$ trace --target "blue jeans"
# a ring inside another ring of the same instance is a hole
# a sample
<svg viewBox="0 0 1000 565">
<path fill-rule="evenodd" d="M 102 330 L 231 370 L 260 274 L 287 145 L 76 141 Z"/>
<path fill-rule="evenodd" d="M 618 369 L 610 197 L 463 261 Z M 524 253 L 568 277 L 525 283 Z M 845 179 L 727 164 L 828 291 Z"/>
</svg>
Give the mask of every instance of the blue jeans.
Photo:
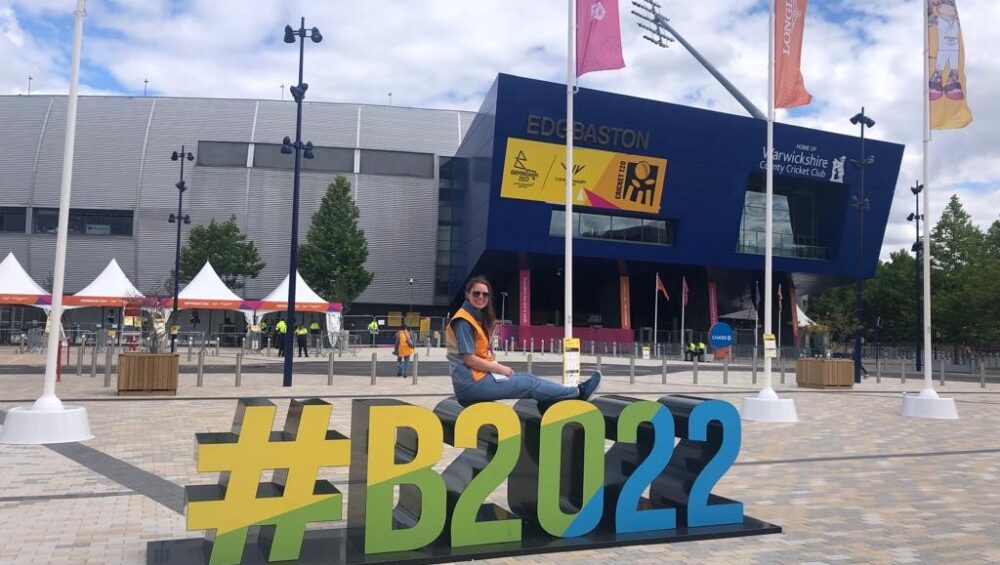
<svg viewBox="0 0 1000 565">
<path fill-rule="evenodd" d="M 411 356 L 402 357 L 397 355 L 397 375 L 409 376 L 410 371 L 409 366 L 410 368 Z"/>
<path fill-rule="evenodd" d="M 502 399 L 533 399 L 539 402 L 551 402 L 577 398 L 580 390 L 574 386 L 566 386 L 526 373 L 515 373 L 506 380 L 497 382 L 492 376 L 488 374 L 478 381 L 473 382 L 462 387 L 454 378 L 453 383 L 457 399 L 462 402 L 479 401 L 490 401 Z"/>
</svg>

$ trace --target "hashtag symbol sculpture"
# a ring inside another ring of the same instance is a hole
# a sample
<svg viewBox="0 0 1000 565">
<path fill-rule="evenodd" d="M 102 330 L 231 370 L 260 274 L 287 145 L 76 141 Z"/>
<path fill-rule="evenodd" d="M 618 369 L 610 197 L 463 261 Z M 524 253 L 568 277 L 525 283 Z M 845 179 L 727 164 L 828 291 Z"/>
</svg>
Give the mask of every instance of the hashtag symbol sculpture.
<svg viewBox="0 0 1000 565">
<path fill-rule="evenodd" d="M 191 485 L 185 488 L 188 530 L 208 530 L 207 537 L 212 543 L 209 565 L 237 564 L 241 561 L 249 526 L 261 526 L 259 542 L 269 561 L 293 560 L 299 557 L 305 529 L 307 523 L 341 520 L 342 516 L 342 494 L 327 480 L 315 480 L 321 467 L 350 465 L 350 440 L 333 430 L 327 430 L 333 406 L 319 399 L 302 401 L 292 400 L 283 431 L 271 431 L 277 406 L 267 400 L 240 399 L 231 433 L 197 433 L 197 471 L 202 472 L 220 472 L 218 485 Z M 272 482 L 260 482 L 261 472 L 273 470 Z"/>
</svg>

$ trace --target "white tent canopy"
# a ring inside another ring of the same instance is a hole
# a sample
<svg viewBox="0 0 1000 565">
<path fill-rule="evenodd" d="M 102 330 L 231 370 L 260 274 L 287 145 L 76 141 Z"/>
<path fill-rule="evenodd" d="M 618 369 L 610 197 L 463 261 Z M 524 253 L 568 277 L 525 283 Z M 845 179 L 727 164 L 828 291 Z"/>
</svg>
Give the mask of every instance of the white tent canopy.
<svg viewBox="0 0 1000 565">
<path fill-rule="evenodd" d="M 237 310 L 243 300 L 238 296 L 223 282 L 209 262 L 208 261 L 198 273 L 179 294 L 179 308 L 209 308 L 216 307 Z"/>
<path fill-rule="evenodd" d="M 0 264 L 0 295 L 46 296 L 51 294 L 35 283 L 23 268 L 11 251 L 7 256 Z"/>
<path fill-rule="evenodd" d="M 309 287 L 300 274 L 296 271 L 296 310 L 319 311 L 326 311 L 328 303 Z M 261 300 L 262 304 L 258 312 L 269 312 L 278 311 L 287 308 L 288 288 L 289 278 L 287 274 L 281 284 L 266 297 Z M 278 308 L 278 304 L 285 305 Z"/>
<path fill-rule="evenodd" d="M 757 319 L 756 314 L 752 308 L 748 308 L 746 309 L 719 316 L 721 319 L 740 320 L 747 320 L 752 321 Z M 808 317 L 798 305 L 796 305 L 798 326 L 803 327 L 816 325 L 814 321 Z"/>
<path fill-rule="evenodd" d="M 797 311 L 797 318 L 799 327 L 803 327 L 812 326 L 816 325 L 814 321 L 806 315 L 802 309 L 796 305 Z"/>
<path fill-rule="evenodd" d="M 38 285 L 23 268 L 11 251 L 0 264 L 0 304 L 19 304 L 37 307 L 48 312 L 51 308 L 50 304 L 38 304 L 39 298 L 50 295 L 47 291 Z"/>
<path fill-rule="evenodd" d="M 88 285 L 83 289 L 67 299 L 67 305 L 75 307 L 100 306 L 124 306 L 124 301 L 145 297 L 136 288 L 124 273 L 116 260 L 113 257 L 104 270 Z"/>
</svg>

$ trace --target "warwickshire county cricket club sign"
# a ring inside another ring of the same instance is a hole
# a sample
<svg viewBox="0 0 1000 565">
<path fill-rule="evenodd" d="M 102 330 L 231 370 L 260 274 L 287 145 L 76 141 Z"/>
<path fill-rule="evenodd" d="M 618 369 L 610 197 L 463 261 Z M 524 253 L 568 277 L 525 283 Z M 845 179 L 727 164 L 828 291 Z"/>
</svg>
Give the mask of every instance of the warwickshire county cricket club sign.
<svg viewBox="0 0 1000 565">
<path fill-rule="evenodd" d="M 570 400 L 556 403 L 540 415 L 535 401 L 521 400 L 512 407 L 495 401 L 462 406 L 451 397 L 432 410 L 391 399 L 354 399 L 350 439 L 328 428 L 333 406 L 321 400 L 291 401 L 283 431 L 271 431 L 277 406 L 266 400 L 240 400 L 231 433 L 197 433 L 197 471 L 220 474 L 218 484 L 186 486 L 187 529 L 208 531 L 207 538 L 151 542 L 148 547 L 148 563 L 210 563 L 214 565 L 284 561 L 338 564 L 391 563 L 429 563 L 618 546 L 778 533 L 781 528 L 744 515 L 742 503 L 711 494 L 738 456 L 741 440 L 741 420 L 733 405 L 719 400 L 669 394 L 654 402 L 609 394 L 589 402 Z M 332 483 L 317 476 L 330 476 L 346 466 L 350 485 L 345 528 L 330 524 L 343 519 L 343 493 Z M 463 451 L 445 469 L 436 471 L 446 444 Z M 506 481 L 506 507 L 486 501 Z M 273 473 L 271 481 L 261 482 L 261 473 Z"/>
</svg>

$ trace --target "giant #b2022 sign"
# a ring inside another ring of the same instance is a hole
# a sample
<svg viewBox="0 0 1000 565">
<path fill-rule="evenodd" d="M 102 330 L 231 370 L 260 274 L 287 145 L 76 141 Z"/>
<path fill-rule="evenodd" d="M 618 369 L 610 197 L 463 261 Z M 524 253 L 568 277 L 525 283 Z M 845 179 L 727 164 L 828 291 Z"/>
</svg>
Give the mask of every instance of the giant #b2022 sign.
<svg viewBox="0 0 1000 565">
<path fill-rule="evenodd" d="M 609 394 L 589 402 L 573 400 L 556 403 L 541 414 L 534 401 L 522 400 L 511 406 L 493 401 L 464 407 L 449 397 L 432 410 L 391 399 L 354 399 L 350 439 L 328 428 L 333 407 L 320 399 L 292 401 L 283 431 L 272 431 L 276 406 L 267 400 L 240 400 L 232 432 L 197 434 L 198 472 L 221 472 L 218 484 L 186 487 L 188 529 L 209 531 L 207 541 L 187 540 L 150 543 L 149 563 L 208 562 L 214 564 L 293 560 L 322 563 L 424 563 L 641 543 L 653 543 L 781 532 L 779 527 L 744 516 L 742 504 L 711 493 L 739 454 L 741 435 L 740 418 L 733 406 L 723 401 L 671 394 L 653 402 Z M 344 497 L 331 480 L 319 476 L 342 477 L 348 467 L 347 528 L 305 530 L 307 524 L 342 520 Z M 486 500 L 506 482 L 507 507 Z M 445 444 L 463 451 L 441 470 Z M 257 530 L 257 540 L 247 544 L 250 529 Z M 260 482 L 262 472 L 272 471 L 271 481 Z"/>
</svg>

